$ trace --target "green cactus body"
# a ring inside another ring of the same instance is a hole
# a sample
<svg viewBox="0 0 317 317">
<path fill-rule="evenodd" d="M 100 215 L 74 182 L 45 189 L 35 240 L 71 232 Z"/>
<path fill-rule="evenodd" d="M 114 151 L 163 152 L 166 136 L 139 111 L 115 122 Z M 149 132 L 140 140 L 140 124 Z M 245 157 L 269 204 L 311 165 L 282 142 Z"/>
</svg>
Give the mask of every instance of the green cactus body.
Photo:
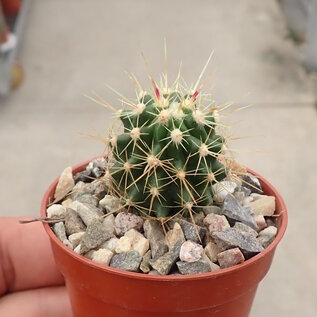
<svg viewBox="0 0 317 317">
<path fill-rule="evenodd" d="M 139 103 L 132 109 L 123 109 L 119 115 L 124 127 L 124 132 L 117 136 L 113 136 L 110 143 L 111 152 L 115 161 L 110 170 L 114 190 L 122 199 L 122 204 L 137 213 L 157 217 L 169 217 L 179 212 L 187 214 L 200 208 L 211 204 L 213 195 L 212 184 L 223 179 L 226 175 L 226 167 L 220 162 L 219 158 L 224 142 L 224 138 L 216 133 L 216 125 L 215 114 L 213 110 L 205 112 L 200 110 L 196 97 L 198 93 L 191 95 L 183 95 L 176 90 L 167 94 L 152 96 L 146 93 L 139 99 Z"/>
</svg>

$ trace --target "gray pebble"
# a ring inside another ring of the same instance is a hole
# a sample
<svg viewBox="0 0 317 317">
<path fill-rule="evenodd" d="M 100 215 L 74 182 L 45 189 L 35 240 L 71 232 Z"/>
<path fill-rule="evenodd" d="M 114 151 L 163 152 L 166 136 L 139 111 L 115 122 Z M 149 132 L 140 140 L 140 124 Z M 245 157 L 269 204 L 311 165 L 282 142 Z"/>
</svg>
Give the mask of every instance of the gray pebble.
<svg viewBox="0 0 317 317">
<path fill-rule="evenodd" d="M 63 242 L 65 240 L 67 240 L 66 232 L 65 227 L 63 222 L 59 222 L 55 224 L 54 223 L 53 229 L 55 233 L 59 240 Z"/>
<path fill-rule="evenodd" d="M 98 198 L 95 197 L 90 194 L 82 194 L 84 195 L 77 196 L 75 200 L 74 198 L 73 201 L 77 201 L 82 203 L 86 205 L 89 205 L 97 207 L 99 203 L 99 202 Z"/>
<path fill-rule="evenodd" d="M 152 254 L 152 258 L 155 259 L 161 256 L 167 252 L 168 251 L 168 247 L 165 242 L 165 236 L 160 222 L 155 220 L 146 220 L 143 225 L 144 231 L 144 236 L 149 240 L 151 253 Z"/>
<path fill-rule="evenodd" d="M 205 216 L 204 212 L 201 212 L 193 214 L 194 221 L 196 225 L 200 226 L 204 226 L 203 219 L 204 221 Z"/>
<path fill-rule="evenodd" d="M 78 173 L 74 176 L 75 183 L 77 184 L 79 182 L 83 182 L 88 183 L 94 180 L 93 179 L 91 176 L 91 172 L 86 170 L 83 171 Z"/>
<path fill-rule="evenodd" d="M 106 159 L 102 158 L 97 158 L 89 163 L 86 168 L 87 171 L 89 171 L 92 177 L 98 178 L 105 174 L 106 169 L 107 167 L 107 163 Z"/>
<path fill-rule="evenodd" d="M 151 250 L 150 250 L 146 252 L 142 259 L 142 261 L 140 266 L 140 270 L 144 273 L 149 273 L 150 271 L 151 270 L 149 261 L 151 260 Z"/>
<path fill-rule="evenodd" d="M 244 186 L 241 186 L 240 189 L 240 191 L 244 193 L 245 194 L 245 198 L 246 197 L 250 196 L 251 192 L 252 191 L 248 188 Z"/>
<path fill-rule="evenodd" d="M 181 244 L 176 244 L 176 245 L 172 247 L 169 251 L 157 259 L 155 260 L 149 260 L 150 264 L 154 270 L 158 271 L 160 275 L 165 275 L 169 274 L 169 273 L 179 258 L 179 256 Z"/>
<path fill-rule="evenodd" d="M 70 206 L 70 208 L 76 210 L 82 220 L 85 224 L 87 226 L 92 222 L 95 220 L 100 218 L 103 214 L 99 212 L 98 212 L 94 209 L 87 206 L 77 201 L 74 201 Z"/>
<path fill-rule="evenodd" d="M 221 208 L 217 206 L 205 206 L 207 207 L 203 207 L 203 211 L 206 216 L 211 213 L 214 214 L 221 214 Z"/>
<path fill-rule="evenodd" d="M 206 228 L 196 225 L 193 224 L 185 220 L 182 219 L 178 220 L 178 221 L 183 231 L 186 240 L 190 240 L 197 243 L 201 243 L 201 241 L 204 241 L 204 238 L 207 232 Z M 197 233 L 198 231 L 198 235 Z"/>
<path fill-rule="evenodd" d="M 238 221 L 243 223 L 251 227 L 252 229 L 257 230 L 258 228 L 256 223 L 252 215 L 251 208 L 247 207 L 243 207 L 235 198 L 230 195 L 227 195 L 224 201 L 222 208 L 221 213 L 231 220 Z"/>
<path fill-rule="evenodd" d="M 198 260 L 200 261 L 192 262 L 184 262 L 180 261 L 176 263 L 177 266 L 180 273 L 184 275 L 193 274 L 197 274 L 206 273 L 211 271 L 211 267 L 209 262 L 202 260 Z"/>
<path fill-rule="evenodd" d="M 235 228 L 229 228 L 225 230 L 220 232 L 214 232 L 212 235 L 217 245 L 221 250 L 225 250 L 230 249 L 236 247 L 240 248 L 246 258 L 249 258 L 254 255 L 264 250 L 262 246 L 254 235 L 249 233 L 243 233 Z"/>
<path fill-rule="evenodd" d="M 89 185 L 91 191 L 95 197 L 99 200 L 100 200 L 105 196 L 109 189 L 108 188 L 108 181 L 103 177 L 93 182 Z"/>
<path fill-rule="evenodd" d="M 91 194 L 89 187 L 88 185 L 81 181 L 80 181 L 78 182 L 77 182 L 72 191 L 70 195 L 70 198 L 73 200 L 77 200 L 77 198 L 83 195 L 87 194 Z"/>
<path fill-rule="evenodd" d="M 81 240 L 81 254 L 87 253 L 90 250 L 95 248 L 99 246 L 104 242 L 112 237 L 113 235 L 106 232 L 105 233 L 104 227 L 102 223 L 99 219 L 96 219 L 89 224 L 85 233 Z"/>
<path fill-rule="evenodd" d="M 270 226 L 274 226 L 275 228 L 276 225 L 273 219 L 269 218 L 266 218 L 266 222 L 268 227 Z"/>
<path fill-rule="evenodd" d="M 244 179 L 243 186 L 248 189 L 253 193 L 257 193 L 261 194 L 262 193 L 262 189 L 259 181 L 258 178 L 257 178 L 251 174 L 247 173 L 247 174 L 243 176 L 243 181 Z"/>
<path fill-rule="evenodd" d="M 84 231 L 86 230 L 86 226 L 85 225 L 79 216 L 77 212 L 70 208 L 67 208 L 65 218 L 65 226 L 67 235 L 71 235 L 75 233 Z"/>
<path fill-rule="evenodd" d="M 128 271 L 137 272 L 139 269 L 140 263 L 141 265 L 142 258 L 138 252 L 136 251 L 130 251 L 128 252 L 124 252 L 113 256 L 111 260 L 110 265 L 111 267 L 120 269 Z"/>
<path fill-rule="evenodd" d="M 253 229 L 245 224 L 240 222 L 236 222 L 234 226 L 234 228 L 235 228 L 241 232 L 247 234 L 251 234 L 255 236 L 256 238 L 258 234 L 254 229 Z"/>
<path fill-rule="evenodd" d="M 115 234 L 115 218 L 113 214 L 111 214 L 109 215 L 104 217 L 103 222 L 104 230 L 109 234 L 114 236 Z"/>
<path fill-rule="evenodd" d="M 258 240 L 264 248 L 268 247 L 273 241 L 274 240 L 277 233 L 277 228 L 274 226 L 270 226 L 266 228 L 259 233 Z"/>
</svg>

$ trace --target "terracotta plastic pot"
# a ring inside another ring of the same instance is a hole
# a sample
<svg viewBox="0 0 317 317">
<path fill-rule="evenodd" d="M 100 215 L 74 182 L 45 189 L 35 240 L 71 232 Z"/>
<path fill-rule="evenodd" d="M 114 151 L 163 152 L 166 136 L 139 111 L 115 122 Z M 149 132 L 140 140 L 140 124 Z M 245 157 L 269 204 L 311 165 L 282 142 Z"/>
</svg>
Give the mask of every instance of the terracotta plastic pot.
<svg viewBox="0 0 317 317">
<path fill-rule="evenodd" d="M 156 276 L 137 273 L 132 273 L 96 264 L 82 256 L 76 254 L 61 243 L 47 224 L 43 224 L 50 238 L 57 265 L 64 276 L 71 301 L 74 317 L 101 317 L 105 316 L 116 317 L 177 317 L 181 316 L 192 317 L 205 317 L 209 316 L 226 317 L 248 317 L 259 282 L 264 278 L 270 267 L 276 247 L 285 232 L 287 224 L 287 214 L 286 207 L 280 195 L 270 183 L 254 172 L 249 171 L 260 178 L 264 193 L 276 196 L 276 209 L 278 233 L 272 244 L 261 253 L 241 264 L 230 268 L 204 274 L 183 276 Z M 41 215 L 45 216 L 47 203 L 52 200 L 57 181 L 56 179 L 46 192 L 42 202 Z M 74 173 L 81 171 L 85 168 L 87 162 L 73 168 Z"/>
</svg>

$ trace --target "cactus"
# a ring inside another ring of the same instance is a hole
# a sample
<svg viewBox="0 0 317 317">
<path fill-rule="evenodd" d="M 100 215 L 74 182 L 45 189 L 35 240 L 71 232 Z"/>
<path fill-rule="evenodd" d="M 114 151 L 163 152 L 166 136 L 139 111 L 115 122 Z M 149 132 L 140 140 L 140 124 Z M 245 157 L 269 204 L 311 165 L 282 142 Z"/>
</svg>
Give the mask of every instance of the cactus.
<svg viewBox="0 0 317 317">
<path fill-rule="evenodd" d="M 179 88 L 178 83 L 167 90 L 167 86 L 158 88 L 156 84 L 152 79 L 154 93 L 140 92 L 138 99 L 134 104 L 126 98 L 124 103 L 129 104 L 131 108 L 119 110 L 118 114 L 124 129 L 122 134 L 110 136 L 109 141 L 110 156 L 113 160 L 113 164 L 109 170 L 113 192 L 121 198 L 121 202 L 129 211 L 148 216 L 159 217 L 170 217 L 178 213 L 188 216 L 202 207 L 210 205 L 213 201 L 212 184 L 221 181 L 227 174 L 226 162 L 222 159 L 222 151 L 225 140 L 222 136 L 217 134 L 217 111 L 215 107 L 203 108 L 202 95 L 197 89 L 191 93 Z"/>
</svg>

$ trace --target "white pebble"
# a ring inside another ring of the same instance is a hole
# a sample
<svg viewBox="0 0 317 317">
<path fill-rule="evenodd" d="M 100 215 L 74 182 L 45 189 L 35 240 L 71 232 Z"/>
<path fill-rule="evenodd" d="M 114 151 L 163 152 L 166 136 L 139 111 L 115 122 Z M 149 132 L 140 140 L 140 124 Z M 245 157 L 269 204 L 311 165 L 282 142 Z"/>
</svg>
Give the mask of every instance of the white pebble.
<svg viewBox="0 0 317 317">
<path fill-rule="evenodd" d="M 203 246 L 192 241 L 188 240 L 183 243 L 180 250 L 180 260 L 186 262 L 194 262 L 200 260 L 204 251 Z"/>
<path fill-rule="evenodd" d="M 131 242 L 131 241 L 128 237 L 124 236 L 120 238 L 115 249 L 116 254 L 117 253 L 121 253 L 130 251 L 132 247 Z"/>
<path fill-rule="evenodd" d="M 85 232 L 81 231 L 83 232 L 79 232 L 69 235 L 68 239 L 72 244 L 74 249 L 75 248 L 80 244 L 81 239 L 85 233 Z"/>
<path fill-rule="evenodd" d="M 99 202 L 100 206 L 101 206 L 106 209 L 110 212 L 115 211 L 119 211 L 120 207 L 120 199 L 111 195 L 105 195 L 105 197 L 101 200 Z"/>
<path fill-rule="evenodd" d="M 143 237 L 139 239 L 134 243 L 132 245 L 132 250 L 139 252 L 139 253 L 143 258 L 143 256 L 149 249 L 149 240 L 144 237 Z"/>
<path fill-rule="evenodd" d="M 78 246 L 74 248 L 74 252 L 78 254 L 80 254 L 81 245 L 79 244 Z"/>
<path fill-rule="evenodd" d="M 205 252 L 203 252 L 201 260 L 205 261 L 206 262 L 210 265 L 211 271 L 216 271 L 220 269 L 220 266 L 215 263 L 211 261 L 209 257 L 207 256 Z M 216 258 L 216 261 L 215 262 L 218 260 Z"/>
<path fill-rule="evenodd" d="M 237 186 L 238 185 L 234 182 L 230 181 L 222 181 L 218 183 L 217 183 L 212 186 L 214 194 L 213 199 L 218 203 L 223 203 L 224 200 L 226 196 L 230 193 L 232 194 L 236 188 Z"/>
<path fill-rule="evenodd" d="M 254 198 L 250 196 L 246 196 L 248 197 L 245 197 L 243 201 L 243 205 L 247 205 L 248 206 L 250 202 L 254 201 Z"/>
<path fill-rule="evenodd" d="M 100 249 L 98 250 L 93 252 L 92 255 L 92 261 L 103 265 L 108 266 L 110 262 L 113 255 L 113 254 L 114 253 L 107 249 Z"/>
<path fill-rule="evenodd" d="M 50 218 L 64 218 L 65 216 L 66 210 L 62 205 L 58 204 L 54 204 L 47 208 L 47 217 Z"/>
<path fill-rule="evenodd" d="M 253 213 L 256 215 L 268 216 L 272 216 L 274 214 L 275 208 L 275 197 L 273 196 L 263 196 L 259 198 L 258 198 L 252 202 L 249 203 L 249 205 L 252 209 Z"/>
<path fill-rule="evenodd" d="M 63 244 L 67 246 L 68 248 L 73 249 L 73 246 L 71 242 L 67 239 L 65 239 L 64 241 L 63 239 Z"/>
<path fill-rule="evenodd" d="M 60 177 L 57 185 L 56 188 L 54 195 L 55 200 L 58 201 L 65 197 L 73 188 L 75 184 L 72 172 L 72 167 L 68 167 L 66 168 L 65 168 Z"/>
<path fill-rule="evenodd" d="M 124 236 L 128 237 L 130 240 L 132 244 L 139 240 L 140 239 L 145 237 L 141 234 L 141 233 L 134 229 L 131 229 L 125 233 Z"/>
<path fill-rule="evenodd" d="M 206 246 L 204 250 L 206 255 L 210 260 L 210 261 L 215 262 L 217 261 L 217 256 L 220 252 L 220 250 L 219 248 L 214 242 L 210 241 Z"/>
<path fill-rule="evenodd" d="M 170 248 L 175 245 L 175 244 L 180 242 L 181 243 L 185 242 L 185 239 L 183 231 L 180 225 L 176 222 L 175 223 L 172 230 L 168 231 L 165 238 L 166 243 L 168 246 Z"/>
<path fill-rule="evenodd" d="M 149 240 L 144 237 L 141 233 L 134 229 L 131 229 L 125 233 L 124 236 L 128 238 L 129 238 L 131 245 L 131 250 L 137 251 L 142 257 L 149 249 Z"/>
<path fill-rule="evenodd" d="M 73 202 L 71 198 L 70 197 L 68 198 L 64 200 L 63 199 L 62 206 L 65 208 L 69 208 L 72 202 Z"/>
<path fill-rule="evenodd" d="M 118 238 L 114 237 L 112 238 L 111 238 L 105 242 L 99 247 L 104 248 L 105 248 L 113 252 L 114 252 L 119 240 Z"/>
<path fill-rule="evenodd" d="M 267 224 L 265 219 L 263 215 L 254 215 L 254 218 L 258 227 L 258 231 L 260 231 L 267 227 Z"/>
<path fill-rule="evenodd" d="M 228 228 L 230 228 L 230 225 L 225 216 L 221 215 L 213 214 L 211 213 L 205 217 L 203 221 L 206 226 L 208 226 L 209 232 L 211 234 L 214 232 L 222 231 Z"/>
<path fill-rule="evenodd" d="M 267 195 L 263 195 L 256 193 L 251 193 L 250 196 L 251 197 L 253 198 L 253 201 L 255 201 L 263 197 L 267 197 Z"/>
</svg>

